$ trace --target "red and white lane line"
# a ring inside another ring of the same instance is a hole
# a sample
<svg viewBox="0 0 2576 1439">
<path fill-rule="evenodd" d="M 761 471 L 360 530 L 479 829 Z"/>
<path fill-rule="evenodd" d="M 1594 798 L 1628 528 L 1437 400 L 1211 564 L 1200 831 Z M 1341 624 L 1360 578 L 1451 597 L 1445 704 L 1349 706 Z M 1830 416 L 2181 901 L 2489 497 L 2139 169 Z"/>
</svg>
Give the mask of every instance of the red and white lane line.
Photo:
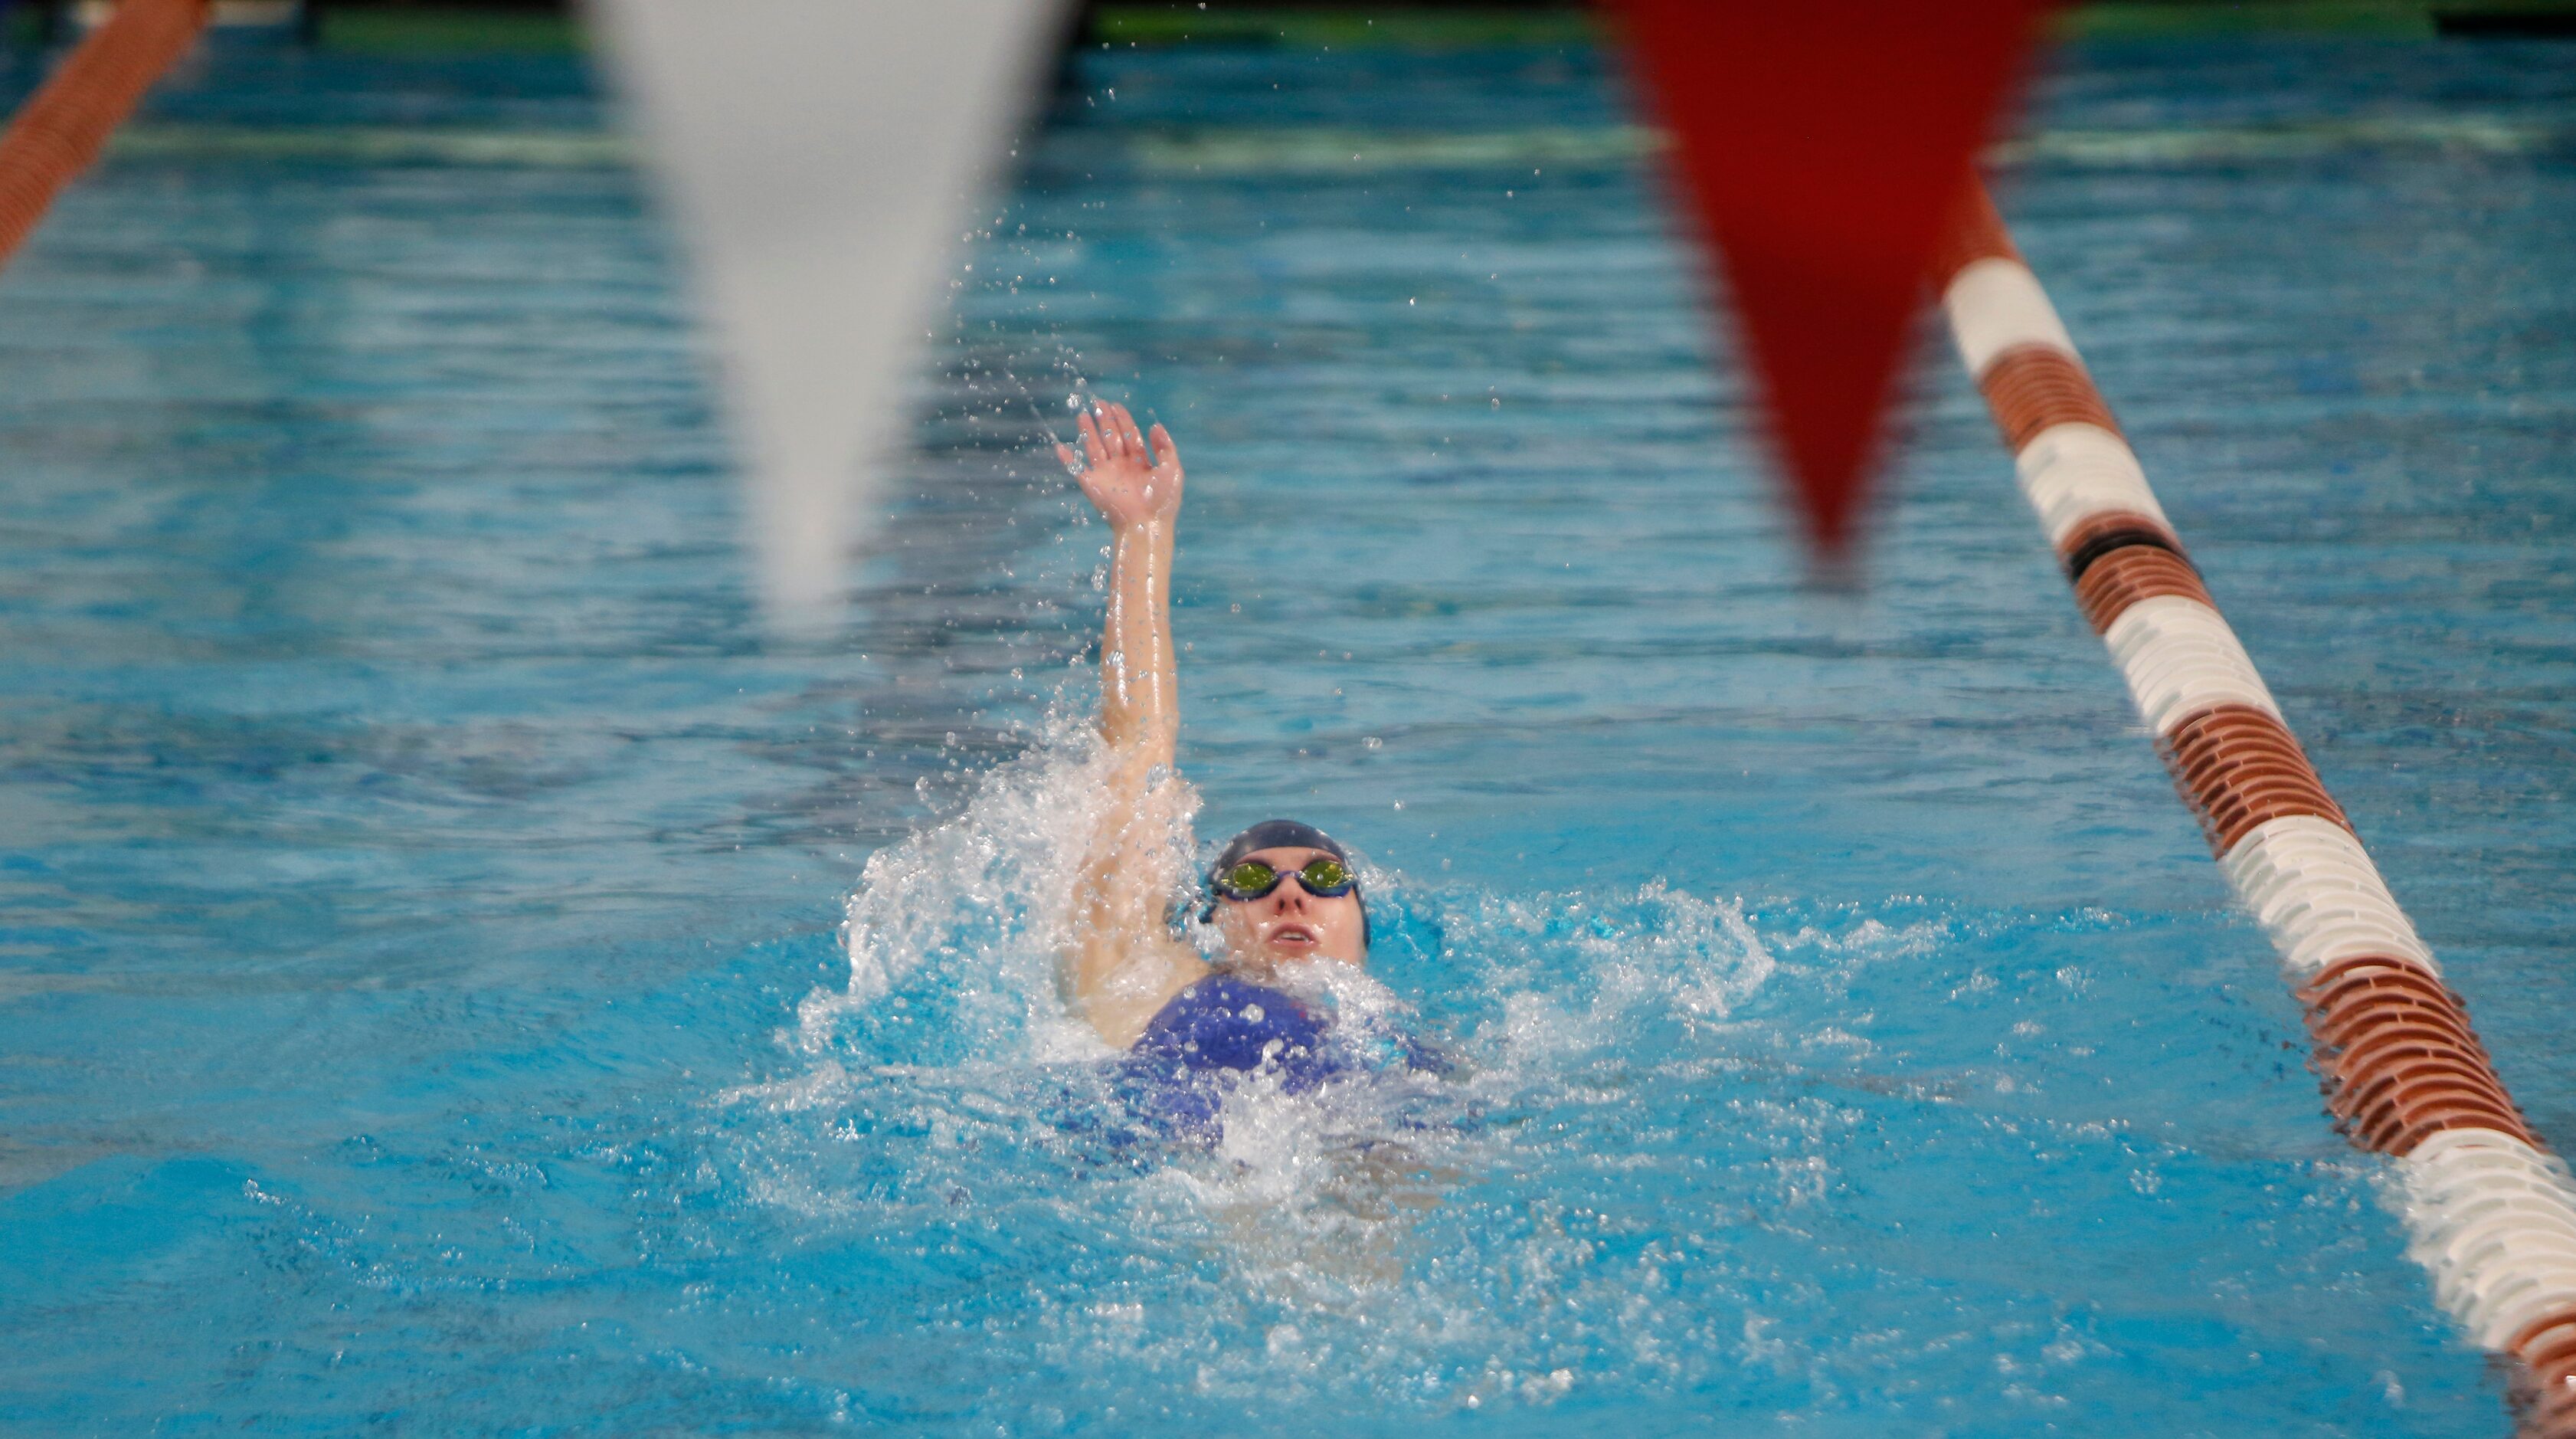
<svg viewBox="0 0 2576 1439">
<path fill-rule="evenodd" d="M 2303 752 L 2249 656 L 2215 606 L 2051 304 L 1979 187 L 1934 271 L 1954 341 L 2013 454 L 2020 483 L 2073 584 L 2080 606 L 2120 667 L 2139 710 L 2237 894 L 2261 920 L 2307 1013 L 2316 1067 L 2337 1126 L 2359 1147 L 2392 1156 L 2400 1168 L 2414 1258 L 2432 1274 L 2438 1299 L 2484 1345 L 2523 1362 L 2531 1432 L 2576 1437 L 2576 1185 L 2565 1162 L 2542 1147 L 2495 1073 L 2462 1005 Z"/>
</svg>

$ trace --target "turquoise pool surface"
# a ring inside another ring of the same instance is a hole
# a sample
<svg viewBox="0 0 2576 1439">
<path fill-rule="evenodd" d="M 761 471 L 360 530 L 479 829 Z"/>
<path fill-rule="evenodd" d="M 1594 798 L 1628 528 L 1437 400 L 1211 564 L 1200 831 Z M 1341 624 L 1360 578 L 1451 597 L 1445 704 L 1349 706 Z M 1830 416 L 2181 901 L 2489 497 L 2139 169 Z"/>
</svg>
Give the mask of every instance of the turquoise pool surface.
<svg viewBox="0 0 2576 1439">
<path fill-rule="evenodd" d="M 919 432 L 837 642 L 778 643 L 757 625 L 723 444 L 669 238 L 572 57 L 365 58 L 225 44 L 192 64 L 0 280 L 0 1430 L 21 1434 L 1595 1433 L 2480 1435 L 2501 1433 L 2503 1379 L 2437 1309 L 2369 1160 L 2330 1132 L 2266 941 L 2238 912 L 2048 554 L 1974 395 L 1933 339 L 1859 590 L 1810 587 L 1620 85 L 1590 50 L 1090 51 L 968 257 L 955 324 L 924 358 Z M 2054 56 L 1999 182 L 2007 210 L 2222 603 L 2546 1136 L 2576 1144 L 2576 1079 L 2564 1062 L 2576 776 L 2576 71 L 2549 45 L 2271 41 L 2102 47 Z M 1104 1139 L 1099 1053 L 1056 1004 L 1045 941 L 1079 823 L 1101 530 L 1035 445 L 1077 390 L 1129 400 L 1177 434 L 1191 472 L 1176 588 L 1190 775 L 1209 839 L 1274 812 L 1322 823 L 1368 859 L 1381 991 L 1466 1062 L 1427 1129 L 1380 1089 L 1242 1098 L 1212 1152 Z"/>
</svg>

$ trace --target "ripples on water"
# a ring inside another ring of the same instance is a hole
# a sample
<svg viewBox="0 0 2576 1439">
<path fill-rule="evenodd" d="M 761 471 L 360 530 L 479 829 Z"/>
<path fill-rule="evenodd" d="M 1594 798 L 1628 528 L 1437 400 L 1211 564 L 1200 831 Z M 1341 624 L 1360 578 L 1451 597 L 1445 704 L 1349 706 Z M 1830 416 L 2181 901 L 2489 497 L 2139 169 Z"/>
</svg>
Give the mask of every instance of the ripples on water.
<svg viewBox="0 0 2576 1439">
<path fill-rule="evenodd" d="M 658 232 L 569 62 L 222 55 L 60 208 L 0 289 L 10 524 L 0 531 L 0 804 L 19 835 L 0 856 L 0 1426 L 20 1431 L 520 1432 L 1593 1431 L 2494 1433 L 2499 1388 L 2433 1308 L 2371 1178 L 2319 1119 L 2293 1007 L 2223 893 L 1954 376 L 1928 389 L 1866 592 L 1807 592 L 1744 435 L 1739 376 L 1710 347 L 1614 84 L 1589 53 L 1222 52 L 1096 55 L 974 259 L 901 503 L 860 567 L 859 629 L 842 651 L 764 646 L 738 571 L 720 447 Z M 2081 143 L 2029 147 L 2021 230 L 2228 609 L 2463 989 L 2542 1130 L 2576 1138 L 2576 1091 L 2548 1062 L 2563 1026 L 2568 690 L 2568 344 L 2567 70 L 2548 49 L 2257 44 L 2071 56 L 2044 105 Z M 1464 1061 L 1460 1080 L 1239 1100 L 1213 1151 L 1119 1141 L 1091 1039 L 1054 1000 L 1049 918 L 1085 832 L 1084 674 L 1099 535 L 1034 444 L 1076 384 L 1139 400 L 1180 435 L 1193 475 L 1176 595 L 1201 832 L 1303 813 L 1369 855 L 1378 981 L 1343 1002 L 1402 1008 Z M 1351 177 L 1317 161 L 1320 120 L 1407 141 Z"/>
<path fill-rule="evenodd" d="M 1462 1061 L 1460 1078 L 1236 1093 L 1213 1147 L 1118 1140 L 1102 1048 L 1056 998 L 1052 951 L 1097 776 L 1088 737 L 1065 723 L 986 780 L 962 814 L 875 854 L 850 904 L 848 978 L 809 994 L 780 1044 L 797 1057 L 781 1077 L 727 1094 L 710 1140 L 714 1182 L 770 1211 L 801 1248 L 886 1246 L 948 1333 L 1039 1365 L 1041 1398 L 976 1411 L 1043 1426 L 1120 1406 L 1130 1423 L 1217 1422 L 1247 1406 L 1348 1404 L 1377 1416 L 1577 1405 L 1652 1424 L 1710 1412 L 1781 1418 L 1889 1403 L 1888 1376 L 1974 1356 L 1976 1369 L 1908 1400 L 1973 1428 L 1982 1402 L 2041 1417 L 2079 1404 L 2139 1407 L 2136 1323 L 2023 1285 L 2013 1251 L 2038 1227 L 2073 1248 L 2100 1226 L 2200 1222 L 2181 1211 L 2298 1230 L 2274 1256 L 2299 1270 L 2298 1244 L 2347 1247 L 2337 1226 L 2376 1222 L 2360 1162 L 2312 1162 L 2293 1206 L 2239 1159 L 2196 1153 L 2095 1097 L 2071 1120 L 2045 1090 L 2109 1090 L 2127 1061 L 2047 1037 L 2096 985 L 2081 956 L 2137 926 L 2112 914 L 1976 915 L 1919 901 L 1843 907 L 1690 895 L 1659 881 L 1626 891 L 1512 891 L 1417 881 L 1362 860 L 1388 985 L 1363 977 L 1338 999 L 1407 1013 Z M 2314 1327 L 2296 1298 L 2276 1320 Z"/>
</svg>

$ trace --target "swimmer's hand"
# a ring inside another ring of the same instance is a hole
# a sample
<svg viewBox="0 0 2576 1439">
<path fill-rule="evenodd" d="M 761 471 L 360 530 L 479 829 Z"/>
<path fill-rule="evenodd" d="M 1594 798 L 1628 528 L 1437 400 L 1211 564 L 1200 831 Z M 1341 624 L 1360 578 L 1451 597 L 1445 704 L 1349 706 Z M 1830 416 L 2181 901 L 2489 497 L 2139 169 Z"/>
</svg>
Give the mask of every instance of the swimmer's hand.
<svg viewBox="0 0 2576 1439">
<path fill-rule="evenodd" d="M 1071 447 L 1059 443 L 1056 448 L 1062 462 L 1077 473 L 1083 492 L 1114 528 L 1123 531 L 1155 523 L 1168 524 L 1180 506 L 1184 477 L 1174 444 L 1162 424 L 1154 425 L 1149 437 L 1141 431 L 1124 405 L 1102 402 L 1092 411 L 1078 417 L 1083 449 L 1079 460 Z"/>
</svg>

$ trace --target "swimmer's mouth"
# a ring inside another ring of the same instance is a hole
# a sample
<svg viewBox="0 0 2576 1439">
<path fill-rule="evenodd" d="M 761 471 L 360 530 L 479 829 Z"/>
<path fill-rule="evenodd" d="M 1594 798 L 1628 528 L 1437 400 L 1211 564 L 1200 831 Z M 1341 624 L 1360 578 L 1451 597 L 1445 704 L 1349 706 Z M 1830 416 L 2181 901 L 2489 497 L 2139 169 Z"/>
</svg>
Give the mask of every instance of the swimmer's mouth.
<svg viewBox="0 0 2576 1439">
<path fill-rule="evenodd" d="M 1291 922 L 1279 926 L 1270 932 L 1267 941 L 1273 945 L 1290 948 L 1311 948 L 1319 942 L 1319 936 L 1310 928 L 1300 923 Z"/>
</svg>

